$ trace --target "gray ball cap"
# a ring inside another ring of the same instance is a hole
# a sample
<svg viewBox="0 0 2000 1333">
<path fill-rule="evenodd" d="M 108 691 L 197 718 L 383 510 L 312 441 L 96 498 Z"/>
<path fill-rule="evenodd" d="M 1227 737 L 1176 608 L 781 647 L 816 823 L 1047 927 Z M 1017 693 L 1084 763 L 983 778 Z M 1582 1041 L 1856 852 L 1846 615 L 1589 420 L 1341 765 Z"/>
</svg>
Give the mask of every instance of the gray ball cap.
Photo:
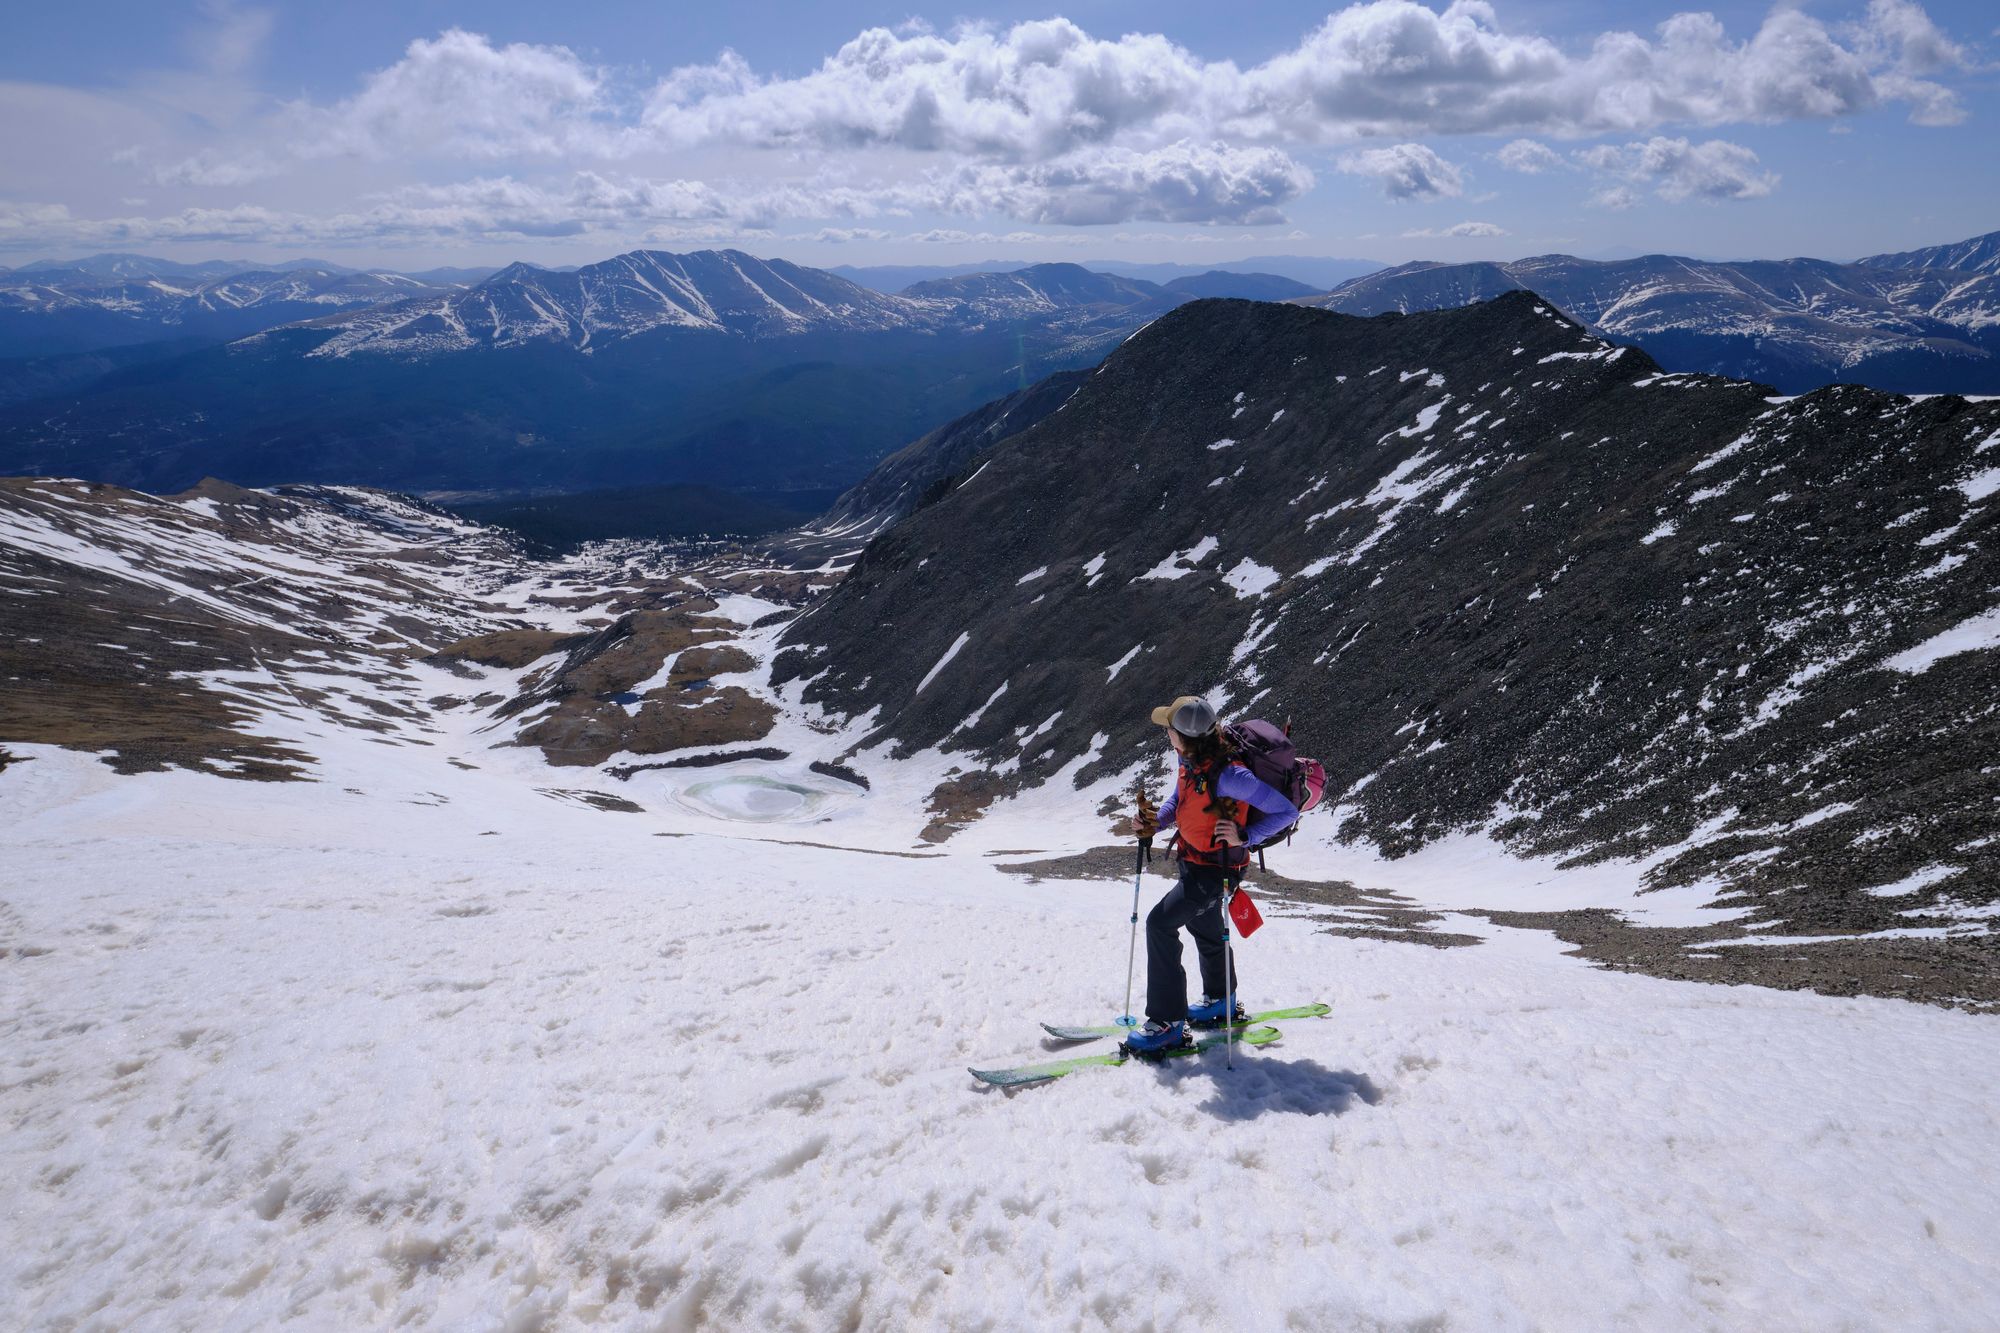
<svg viewBox="0 0 2000 1333">
<path fill-rule="evenodd" d="M 1151 719 L 1156 724 L 1171 727 L 1184 736 L 1197 737 L 1209 734 L 1214 731 L 1218 721 L 1217 713 L 1204 699 L 1194 696 L 1182 696 L 1169 705 L 1152 710 Z"/>
</svg>

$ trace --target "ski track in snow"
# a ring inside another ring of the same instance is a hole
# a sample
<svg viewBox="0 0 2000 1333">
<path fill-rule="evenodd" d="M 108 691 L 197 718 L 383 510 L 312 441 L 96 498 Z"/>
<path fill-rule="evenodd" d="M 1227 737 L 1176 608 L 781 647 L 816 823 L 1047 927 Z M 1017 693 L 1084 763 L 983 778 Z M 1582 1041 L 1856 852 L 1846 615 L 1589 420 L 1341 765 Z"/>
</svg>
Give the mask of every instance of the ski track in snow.
<svg viewBox="0 0 2000 1333">
<path fill-rule="evenodd" d="M 12 1326 L 190 1328 L 1392 1328 L 1973 1328 L 2000 1300 L 2000 1207 L 1989 1184 L 2000 1142 L 2000 1029 L 1992 1019 L 1892 1002 L 1678 983 L 1588 969 L 1546 936 L 1447 918 L 1487 943 L 1451 950 L 1328 936 L 1276 904 L 1238 957 L 1251 1007 L 1326 999 L 1331 1019 L 1288 1023 L 1278 1046 L 1167 1067 L 1094 1070 L 1013 1094 L 978 1089 L 963 1069 L 1046 1059 L 1036 1020 L 1100 1021 L 1120 1008 L 1129 882 L 1026 882 L 994 869 L 992 849 L 1093 841 L 1089 813 L 1029 802 L 915 858 L 819 848 L 680 810 L 607 814 L 537 795 L 524 753 L 466 750 L 480 771 L 451 769 L 436 750 L 330 745 L 323 784 L 237 784 L 185 772 L 118 778 L 88 757 L 35 746 L 0 778 L 0 1218 L 0 1283 Z M 904 820 L 876 789 L 838 835 Z M 1470 843 L 1459 866 L 1451 898 L 1477 900 L 1482 865 Z"/>
</svg>

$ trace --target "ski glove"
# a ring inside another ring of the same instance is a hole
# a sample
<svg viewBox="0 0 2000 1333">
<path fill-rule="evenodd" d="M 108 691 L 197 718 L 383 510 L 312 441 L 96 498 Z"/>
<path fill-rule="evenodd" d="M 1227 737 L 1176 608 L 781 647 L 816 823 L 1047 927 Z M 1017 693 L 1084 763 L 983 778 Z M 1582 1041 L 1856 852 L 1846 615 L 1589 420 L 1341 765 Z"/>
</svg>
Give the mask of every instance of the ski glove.
<svg viewBox="0 0 2000 1333">
<path fill-rule="evenodd" d="M 1150 840 L 1158 831 L 1157 808 L 1142 794 L 1137 800 L 1137 810 L 1132 819 L 1132 823 L 1134 836 L 1142 840 Z"/>
</svg>

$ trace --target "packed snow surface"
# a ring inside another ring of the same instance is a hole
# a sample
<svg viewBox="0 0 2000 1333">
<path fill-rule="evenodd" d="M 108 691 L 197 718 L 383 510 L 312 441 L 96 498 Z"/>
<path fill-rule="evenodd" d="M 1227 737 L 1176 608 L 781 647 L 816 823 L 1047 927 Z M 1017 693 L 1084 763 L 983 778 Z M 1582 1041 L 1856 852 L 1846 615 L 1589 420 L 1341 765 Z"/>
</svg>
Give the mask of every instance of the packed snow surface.
<svg viewBox="0 0 2000 1333">
<path fill-rule="evenodd" d="M 1121 1007 L 1130 881 L 1023 880 L 996 868 L 1006 849 L 1072 850 L 1104 840 L 1093 799 L 1049 791 L 1002 803 L 943 850 L 908 841 L 916 785 L 877 761 L 874 790 L 755 764 L 648 774 L 625 789 L 647 813 L 594 810 L 552 789 L 603 778 L 447 735 L 434 746 L 373 745 L 322 746 L 320 783 L 244 784 L 186 772 L 119 777 L 87 756 L 30 746 L 0 780 L 0 1283 L 10 1326 L 32 1328 L 1482 1328 L 1973 1328 L 2000 1302 L 2000 1029 L 1991 1018 L 1894 1002 L 1678 983 L 1591 969 L 1543 933 L 1500 929 L 1451 909 L 1544 882 L 1542 902 L 1605 894 L 1506 863 L 1468 836 L 1401 874 L 1408 890 L 1434 884 L 1446 927 L 1486 941 L 1456 950 L 1333 936 L 1275 902 L 1237 957 L 1251 1007 L 1327 1000 L 1330 1019 L 1287 1022 L 1279 1045 L 1165 1066 L 1097 1069 L 1011 1095 L 979 1087 L 963 1070 L 1048 1059 L 1036 1021 L 1104 1022 Z M 1394 866 L 1330 844 L 1325 819 L 1280 859 L 1285 872 L 1384 880 Z"/>
</svg>

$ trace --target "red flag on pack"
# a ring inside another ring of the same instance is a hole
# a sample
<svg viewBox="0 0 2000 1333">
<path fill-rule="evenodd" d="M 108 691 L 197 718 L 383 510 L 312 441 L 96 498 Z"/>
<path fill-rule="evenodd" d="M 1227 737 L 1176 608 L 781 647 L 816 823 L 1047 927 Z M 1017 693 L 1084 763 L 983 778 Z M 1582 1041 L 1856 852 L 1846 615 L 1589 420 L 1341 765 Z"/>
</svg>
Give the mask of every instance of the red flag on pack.
<svg viewBox="0 0 2000 1333">
<path fill-rule="evenodd" d="M 1228 910 L 1231 921 L 1239 937 L 1248 937 L 1264 924 L 1261 915 L 1247 891 L 1238 889 L 1230 900 Z"/>
</svg>

